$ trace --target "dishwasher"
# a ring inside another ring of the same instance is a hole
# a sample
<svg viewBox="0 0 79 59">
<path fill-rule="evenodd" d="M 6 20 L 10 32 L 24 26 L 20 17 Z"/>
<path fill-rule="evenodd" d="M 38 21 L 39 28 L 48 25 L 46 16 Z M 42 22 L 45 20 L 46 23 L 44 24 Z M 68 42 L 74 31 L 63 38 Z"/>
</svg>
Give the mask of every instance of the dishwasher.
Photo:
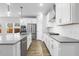
<svg viewBox="0 0 79 59">
<path fill-rule="evenodd" d="M 26 56 L 27 54 L 27 37 L 26 37 L 22 39 L 21 42 L 21 56 Z"/>
</svg>

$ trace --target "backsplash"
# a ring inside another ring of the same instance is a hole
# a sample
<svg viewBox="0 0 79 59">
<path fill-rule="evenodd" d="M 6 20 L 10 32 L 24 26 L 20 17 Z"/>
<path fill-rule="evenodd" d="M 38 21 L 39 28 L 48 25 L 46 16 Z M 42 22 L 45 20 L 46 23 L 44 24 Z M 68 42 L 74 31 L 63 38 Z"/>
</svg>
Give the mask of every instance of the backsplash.
<svg viewBox="0 0 79 59">
<path fill-rule="evenodd" d="M 79 24 L 75 24 L 73 25 L 61 26 L 54 27 L 50 29 L 50 32 L 53 32 L 60 33 L 60 35 L 73 38 L 78 39 L 79 39 Z"/>
</svg>

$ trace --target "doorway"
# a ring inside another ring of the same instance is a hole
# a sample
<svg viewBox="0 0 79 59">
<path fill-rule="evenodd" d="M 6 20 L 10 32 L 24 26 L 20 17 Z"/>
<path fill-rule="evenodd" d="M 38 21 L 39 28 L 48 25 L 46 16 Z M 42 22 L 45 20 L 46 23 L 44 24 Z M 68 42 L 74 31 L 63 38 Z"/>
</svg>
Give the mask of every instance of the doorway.
<svg viewBox="0 0 79 59">
<path fill-rule="evenodd" d="M 36 40 L 37 38 L 37 24 L 33 23 L 28 23 L 27 26 L 27 32 L 32 34 L 32 40 Z"/>
</svg>

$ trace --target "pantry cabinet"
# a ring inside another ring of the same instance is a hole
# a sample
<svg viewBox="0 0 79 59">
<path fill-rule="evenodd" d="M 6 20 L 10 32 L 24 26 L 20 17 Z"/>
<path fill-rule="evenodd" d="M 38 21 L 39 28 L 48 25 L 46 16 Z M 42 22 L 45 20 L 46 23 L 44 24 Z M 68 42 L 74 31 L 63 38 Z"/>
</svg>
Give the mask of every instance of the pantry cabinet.
<svg viewBox="0 0 79 59">
<path fill-rule="evenodd" d="M 56 24 L 59 25 L 72 24 L 79 23 L 79 11 L 78 13 L 79 8 L 79 4 L 71 3 L 57 3 L 56 6 Z"/>
</svg>

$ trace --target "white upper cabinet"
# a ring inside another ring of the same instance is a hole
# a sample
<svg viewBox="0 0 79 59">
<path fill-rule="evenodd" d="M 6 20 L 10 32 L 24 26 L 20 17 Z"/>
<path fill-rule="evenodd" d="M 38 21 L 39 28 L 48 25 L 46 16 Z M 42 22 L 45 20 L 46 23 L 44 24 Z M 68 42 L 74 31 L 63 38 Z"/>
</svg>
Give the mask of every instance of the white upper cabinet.
<svg viewBox="0 0 79 59">
<path fill-rule="evenodd" d="M 47 14 L 46 17 L 46 27 L 53 27 L 55 22 L 55 18 L 54 20 L 55 16 L 54 18 L 55 12 L 53 10 Z"/>
<path fill-rule="evenodd" d="M 56 4 L 56 22 L 57 24 L 61 24 L 61 6 L 60 8 L 61 4 Z"/>
<path fill-rule="evenodd" d="M 71 3 L 73 4 L 67 3 L 57 3 L 56 6 L 56 21 L 57 25 L 62 25 L 75 23 L 79 23 L 79 11 L 78 13 L 79 9 L 79 4 Z"/>
<path fill-rule="evenodd" d="M 49 17 L 50 13 L 49 12 L 46 16 L 46 27 L 52 27 L 52 23 L 48 20 L 50 20 Z"/>
</svg>

